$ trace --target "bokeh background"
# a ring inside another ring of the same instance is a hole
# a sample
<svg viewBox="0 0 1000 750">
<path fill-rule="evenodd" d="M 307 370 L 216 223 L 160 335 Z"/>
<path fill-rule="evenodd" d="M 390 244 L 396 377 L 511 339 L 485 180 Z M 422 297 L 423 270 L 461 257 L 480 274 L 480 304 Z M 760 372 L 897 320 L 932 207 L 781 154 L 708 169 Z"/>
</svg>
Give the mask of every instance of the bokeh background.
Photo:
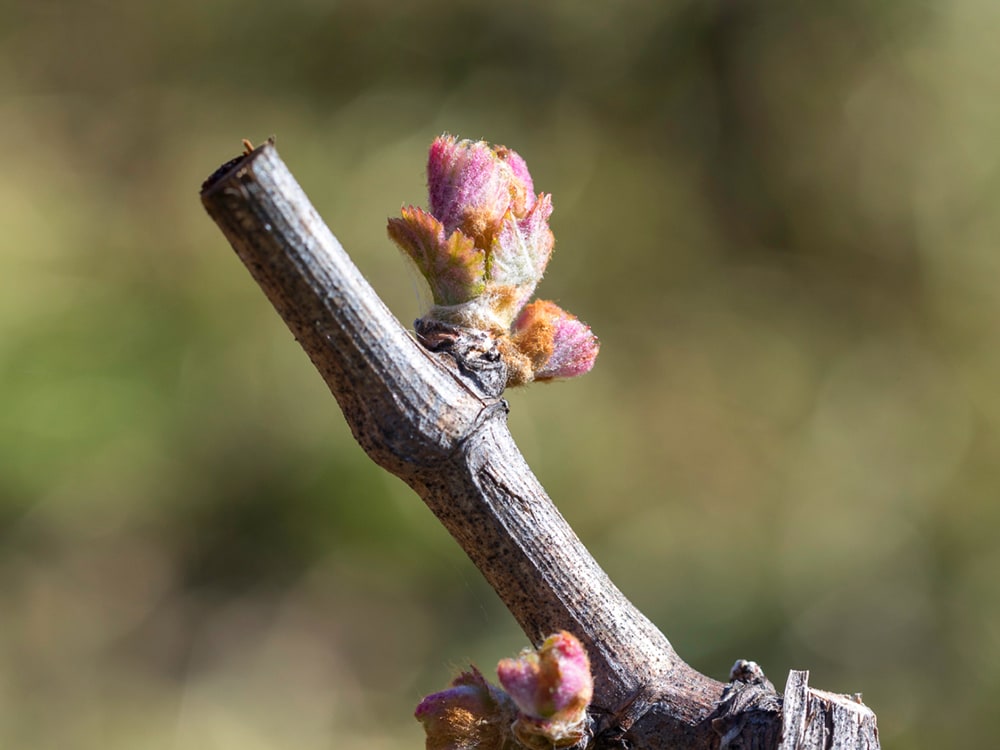
<svg viewBox="0 0 1000 750">
<path fill-rule="evenodd" d="M 0 662 L 0 747 L 41 750 L 419 748 L 424 738 L 411 709 L 471 660 L 485 669 L 526 644 L 514 621 L 416 496 L 365 458 L 312 367 L 199 205 L 199 183 L 248 139 L 277 135 L 278 149 L 362 271 L 405 323 L 421 314 L 421 281 L 385 237 L 385 219 L 406 203 L 424 204 L 426 146 L 441 131 L 508 144 L 528 159 L 538 189 L 554 194 L 556 252 L 540 291 L 591 323 L 604 344 L 596 369 L 584 379 L 510 392 L 512 431 L 543 484 L 611 576 L 698 669 L 723 680 L 736 657 L 756 658 L 780 687 L 789 668 L 810 668 L 815 687 L 863 694 L 878 715 L 884 747 L 974 747 L 992 743 L 1000 688 L 1000 351 L 1000 212 L 999 5 L 981 2 L 730 0 L 511 3 L 293 0 L 283 3 L 35 0 L 0 4 Z"/>
</svg>

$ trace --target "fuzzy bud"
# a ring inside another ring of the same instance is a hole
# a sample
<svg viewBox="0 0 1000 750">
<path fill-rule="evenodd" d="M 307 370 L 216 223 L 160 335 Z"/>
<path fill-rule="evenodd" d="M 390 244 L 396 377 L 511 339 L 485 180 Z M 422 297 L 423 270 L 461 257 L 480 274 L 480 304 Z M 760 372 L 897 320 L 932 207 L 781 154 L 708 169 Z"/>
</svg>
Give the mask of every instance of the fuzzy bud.
<svg viewBox="0 0 1000 750">
<path fill-rule="evenodd" d="M 565 630 L 548 637 L 537 650 L 525 650 L 518 658 L 502 660 L 498 666 L 498 676 L 501 684 L 517 706 L 520 713 L 514 725 L 514 732 L 520 742 L 530 747 L 569 747 L 578 743 L 585 737 L 589 722 L 586 711 L 593 694 L 593 681 L 586 651 L 578 639 Z"/>
<path fill-rule="evenodd" d="M 571 377 L 585 373 L 592 368 L 599 350 L 599 342 L 588 326 L 550 301 L 538 300 L 526 306 L 513 324 L 512 338 L 517 348 L 531 360 L 534 380 Z"/>
<path fill-rule="evenodd" d="M 597 341 L 587 326 L 549 302 L 532 310 L 525 308 L 544 272 L 555 242 L 548 223 L 553 208 L 549 194 L 535 194 L 532 178 L 523 159 L 511 149 L 442 135 L 432 143 L 428 160 L 429 212 L 412 206 L 402 208 L 401 217 L 389 219 L 388 234 L 416 264 L 429 284 L 435 305 L 425 318 L 461 327 L 486 331 L 496 338 L 510 373 L 508 385 L 576 375 L 591 369 L 598 350 Z"/>
<path fill-rule="evenodd" d="M 426 734 L 426 750 L 472 750 L 489 748 L 497 750 L 514 747 L 510 726 L 516 712 L 514 705 L 504 692 L 489 684 L 475 667 L 455 679 L 449 689 L 426 697 L 416 708 L 415 717 L 423 724 Z"/>
</svg>

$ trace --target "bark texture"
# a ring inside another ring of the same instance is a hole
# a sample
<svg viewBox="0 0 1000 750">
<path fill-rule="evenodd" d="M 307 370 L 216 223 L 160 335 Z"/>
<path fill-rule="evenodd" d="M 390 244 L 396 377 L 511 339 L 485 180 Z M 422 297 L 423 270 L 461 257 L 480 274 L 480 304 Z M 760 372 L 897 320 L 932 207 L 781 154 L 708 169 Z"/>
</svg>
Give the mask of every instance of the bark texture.
<svg viewBox="0 0 1000 750">
<path fill-rule="evenodd" d="M 572 632 L 588 647 L 595 678 L 593 747 L 665 748 L 778 747 L 782 699 L 769 687 L 736 678 L 727 686 L 693 670 L 677 656 L 666 637 L 616 589 L 559 513 L 523 459 L 506 426 L 507 405 L 488 384 L 497 382 L 495 357 L 487 350 L 469 357 L 427 351 L 399 324 L 355 267 L 269 143 L 217 170 L 202 186 L 202 202 L 324 378 L 362 448 L 376 462 L 412 486 L 489 581 L 534 644 L 561 628 Z M 865 707 L 846 699 L 843 705 L 808 690 L 804 682 L 793 684 L 808 717 L 817 705 L 830 705 L 845 726 Z M 788 713 L 781 748 L 874 747 L 878 744 L 820 745 L 809 723 L 801 732 L 798 712 L 791 726 Z M 732 699 L 750 686 L 767 698 L 742 702 Z M 802 739 L 788 745 L 794 729 Z"/>
</svg>

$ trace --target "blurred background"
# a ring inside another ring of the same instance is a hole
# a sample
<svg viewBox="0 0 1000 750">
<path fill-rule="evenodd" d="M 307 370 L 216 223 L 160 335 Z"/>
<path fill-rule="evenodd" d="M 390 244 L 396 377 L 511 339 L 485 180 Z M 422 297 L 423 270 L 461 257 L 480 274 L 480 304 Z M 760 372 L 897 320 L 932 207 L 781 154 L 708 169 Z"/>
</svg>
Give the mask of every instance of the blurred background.
<svg viewBox="0 0 1000 750">
<path fill-rule="evenodd" d="M 543 484 L 609 574 L 698 670 L 724 680 L 735 658 L 757 659 L 780 688 L 790 668 L 810 668 L 814 687 L 863 694 L 878 715 L 884 747 L 967 747 L 990 744 L 1000 692 L 1000 362 L 998 90 L 1000 7 L 986 3 L 734 1 L 577 3 L 368 2 L 81 2 L 34 0 L 0 7 L 0 227 L 0 747 L 41 749 L 422 748 L 413 706 L 472 660 L 485 670 L 527 644 L 511 617 L 418 498 L 362 454 L 325 386 L 199 204 L 200 182 L 250 140 L 276 135 L 279 151 L 364 274 L 406 325 L 421 313 L 421 281 L 385 236 L 385 221 L 405 203 L 425 204 L 426 146 L 442 131 L 509 145 L 527 158 L 537 189 L 554 194 L 556 251 L 539 291 L 591 323 L 604 345 L 594 372 L 579 380 L 509 392 L 512 431 Z"/>
</svg>

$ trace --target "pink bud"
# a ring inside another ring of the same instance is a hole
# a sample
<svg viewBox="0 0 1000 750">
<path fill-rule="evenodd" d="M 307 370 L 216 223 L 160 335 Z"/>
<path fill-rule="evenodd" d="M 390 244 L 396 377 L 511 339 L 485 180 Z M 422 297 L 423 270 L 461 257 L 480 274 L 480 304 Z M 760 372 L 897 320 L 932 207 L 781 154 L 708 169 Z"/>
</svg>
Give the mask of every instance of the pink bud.
<svg viewBox="0 0 1000 750">
<path fill-rule="evenodd" d="M 426 697 L 416 708 L 415 717 L 425 726 L 427 750 L 472 750 L 476 748 L 501 748 L 510 736 L 510 725 L 516 711 L 507 695 L 487 682 L 478 670 L 472 667 L 470 672 L 463 673 L 456 678 L 449 689 Z"/>
<path fill-rule="evenodd" d="M 519 709 L 519 716 L 513 727 L 514 734 L 521 743 L 529 747 L 566 747 L 577 743 L 585 736 L 589 723 L 586 710 L 593 695 L 593 681 L 586 651 L 578 639 L 565 630 L 548 637 L 537 650 L 525 650 L 518 658 L 502 660 L 498 666 L 498 676 L 501 683 Z"/>
<path fill-rule="evenodd" d="M 501 147 L 494 149 L 482 141 L 458 140 L 452 136 L 444 135 L 434 140 L 430 149 L 427 171 L 431 214 L 438 218 L 449 233 L 457 228 L 475 239 L 478 247 L 485 249 L 489 246 L 492 236 L 509 210 L 523 215 L 526 203 L 535 201 L 529 176 L 526 182 L 527 168 L 518 156 L 517 169 L 512 168 L 508 155 L 513 153 Z"/>
<path fill-rule="evenodd" d="M 588 326 L 550 301 L 538 300 L 526 306 L 514 323 L 512 329 L 512 337 L 515 344 L 531 361 L 535 381 L 571 377 L 588 372 L 593 366 L 599 350 L 599 341 Z"/>
<path fill-rule="evenodd" d="M 435 303 L 440 307 L 464 306 L 460 309 L 439 310 L 435 316 L 460 324 L 505 332 L 533 292 L 544 271 L 555 242 L 547 223 L 553 209 L 549 195 L 534 196 L 532 181 L 524 160 L 511 149 L 442 135 L 433 142 L 428 159 L 429 213 L 415 207 L 403 208 L 402 217 L 389 220 L 389 235 L 415 262 L 430 285 Z"/>
<path fill-rule="evenodd" d="M 553 209 L 549 194 L 534 194 L 534 185 L 525 161 L 512 149 L 441 135 L 431 145 L 427 166 L 430 212 L 410 206 L 402 209 L 402 217 L 389 219 L 388 235 L 410 256 L 429 283 L 435 306 L 424 318 L 489 333 L 497 343 L 508 370 L 508 385 L 579 375 L 590 370 L 598 352 L 598 341 L 587 326 L 549 301 L 526 306 L 546 269 L 555 242 L 548 223 Z"/>
<path fill-rule="evenodd" d="M 564 717 L 584 711 L 592 698 L 593 685 L 587 654 L 579 640 L 565 630 L 545 639 L 539 650 L 526 650 L 518 658 L 502 660 L 498 666 L 498 676 L 502 685 L 523 714 L 536 718 Z"/>
</svg>

